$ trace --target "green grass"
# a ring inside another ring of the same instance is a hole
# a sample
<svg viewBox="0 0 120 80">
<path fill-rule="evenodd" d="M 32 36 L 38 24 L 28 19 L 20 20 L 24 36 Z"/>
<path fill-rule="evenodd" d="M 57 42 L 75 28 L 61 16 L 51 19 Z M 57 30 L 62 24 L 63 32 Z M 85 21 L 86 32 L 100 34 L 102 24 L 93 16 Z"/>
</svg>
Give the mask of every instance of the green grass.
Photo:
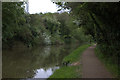
<svg viewBox="0 0 120 80">
<path fill-rule="evenodd" d="M 70 55 L 66 56 L 63 60 L 63 62 L 70 61 L 70 62 L 74 62 L 79 60 L 83 51 L 91 45 L 84 45 L 77 48 L 77 49 L 73 51 Z"/>
<path fill-rule="evenodd" d="M 81 66 L 80 65 L 78 66 L 66 66 L 68 67 L 64 66 L 59 69 L 55 71 L 53 75 L 48 78 L 80 78 L 81 76 Z M 78 48 L 71 53 L 63 59 L 63 62 L 70 61 L 71 63 L 74 62 L 79 61 L 84 50 L 85 52 L 86 48 L 87 48 L 91 45 L 86 44 L 88 45 L 83 45 Z"/>
<path fill-rule="evenodd" d="M 117 64 L 113 64 L 113 60 L 110 58 L 108 58 L 104 57 L 104 56 L 96 46 L 95 51 L 96 56 L 101 60 L 101 61 L 105 66 L 112 74 L 114 77 L 118 77 L 118 65 Z"/>
<path fill-rule="evenodd" d="M 77 77 L 77 74 L 75 70 L 76 68 L 76 66 L 70 66 L 68 67 L 63 67 L 55 71 L 55 73 L 51 76 L 49 77 L 52 78 L 73 78 Z"/>
</svg>

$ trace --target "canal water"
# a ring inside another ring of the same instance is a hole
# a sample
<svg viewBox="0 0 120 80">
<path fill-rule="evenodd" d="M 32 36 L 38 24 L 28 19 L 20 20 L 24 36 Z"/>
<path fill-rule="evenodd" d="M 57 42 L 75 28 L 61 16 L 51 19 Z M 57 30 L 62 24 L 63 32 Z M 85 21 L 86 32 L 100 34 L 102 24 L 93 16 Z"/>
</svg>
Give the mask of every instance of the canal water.
<svg viewBox="0 0 120 80">
<path fill-rule="evenodd" d="M 2 52 L 2 77 L 5 78 L 47 78 L 51 76 L 54 72 L 55 70 L 59 69 L 62 64 L 62 61 L 65 56 L 66 56 L 79 46 L 80 45 L 63 45 L 59 46 L 48 46 L 42 47 L 26 48 L 16 48 L 4 50 Z"/>
</svg>

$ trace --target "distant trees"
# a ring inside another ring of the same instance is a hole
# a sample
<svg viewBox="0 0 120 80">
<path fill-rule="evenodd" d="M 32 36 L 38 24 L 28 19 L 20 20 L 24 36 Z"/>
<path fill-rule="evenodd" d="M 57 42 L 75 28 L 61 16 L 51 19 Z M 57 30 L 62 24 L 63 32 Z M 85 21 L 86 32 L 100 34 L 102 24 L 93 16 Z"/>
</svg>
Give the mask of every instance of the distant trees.
<svg viewBox="0 0 120 80">
<path fill-rule="evenodd" d="M 2 18 L 3 20 L 2 28 L 3 32 L 3 36 L 2 38 L 4 46 L 5 44 L 9 46 L 13 46 L 15 41 L 20 41 L 22 42 L 29 47 L 31 46 L 38 45 L 58 44 L 62 44 L 69 43 L 69 44 L 75 42 L 86 42 L 89 37 L 87 37 L 82 33 L 82 29 L 74 23 L 74 20 L 72 16 L 66 12 L 62 13 L 49 13 L 41 14 L 43 13 L 37 14 L 31 14 L 25 13 L 23 4 L 25 4 L 21 2 L 17 2 L 15 3 L 3 3 L 2 7 L 4 8 L 2 10 L 3 14 Z M 77 35 L 80 34 L 82 35 Z"/>
</svg>

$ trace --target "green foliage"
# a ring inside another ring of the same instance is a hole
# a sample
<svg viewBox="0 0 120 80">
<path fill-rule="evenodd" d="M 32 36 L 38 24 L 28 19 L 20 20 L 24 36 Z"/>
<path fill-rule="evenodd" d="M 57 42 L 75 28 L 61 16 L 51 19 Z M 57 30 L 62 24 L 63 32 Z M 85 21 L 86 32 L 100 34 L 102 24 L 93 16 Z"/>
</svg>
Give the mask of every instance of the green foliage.
<svg viewBox="0 0 120 80">
<path fill-rule="evenodd" d="M 119 44 L 118 41 L 117 42 L 119 35 L 118 36 L 119 32 L 120 29 L 116 26 L 120 24 L 119 21 L 120 17 L 119 19 L 119 13 L 120 13 L 119 9 L 120 9 L 119 3 L 67 3 L 63 5 L 59 5 L 62 6 L 64 8 L 69 8 L 67 7 L 71 8 L 71 13 L 74 17 L 75 16 L 77 22 L 80 27 L 83 27 L 86 34 L 90 34 L 93 38 L 93 39 L 97 41 L 97 43 L 102 43 L 111 45 L 113 43 L 112 41 L 116 38 L 117 40 L 115 42 Z M 115 22 L 113 21 L 118 20 Z"/>
<path fill-rule="evenodd" d="M 39 23 L 40 20 L 36 20 L 35 21 L 36 16 L 34 16 L 35 18 L 31 17 L 33 18 L 30 17 L 33 15 L 29 15 L 24 12 L 24 7 L 22 7 L 23 5 L 23 3 L 19 2 L 17 3 L 3 3 L 2 7 L 4 8 L 2 10 L 3 14 L 2 18 L 3 20 L 3 24 L 2 28 L 3 32 L 3 36 L 2 41 L 3 39 L 3 44 L 8 44 L 9 46 L 11 45 L 12 47 L 15 40 L 21 41 L 28 46 L 32 46 L 30 45 L 41 43 L 41 44 L 43 43 L 43 39 L 41 35 L 40 28 L 40 26 L 38 26 L 39 24 L 37 23 Z M 37 26 L 34 24 L 38 24 Z"/>
<path fill-rule="evenodd" d="M 85 35 L 83 30 L 82 27 L 80 28 L 74 29 L 72 34 L 78 41 L 82 43 L 83 42 L 85 41 L 88 42 L 90 38 L 90 36 Z"/>
<path fill-rule="evenodd" d="M 17 2 L 19 3 L 3 3 L 3 17 L 2 15 L 3 23 L 3 28 L 2 26 L 3 32 L 3 36 L 2 38 L 4 46 L 6 44 L 12 47 L 14 43 L 14 41 L 20 41 L 22 42 L 29 47 L 36 45 L 40 45 L 61 44 L 70 44 L 76 42 L 87 42 L 87 38 L 86 37 L 83 33 L 83 30 L 79 30 L 78 26 L 74 23 L 74 19 L 71 15 L 66 12 L 62 13 L 49 13 L 41 14 L 43 13 L 37 14 L 28 14 L 24 12 L 24 10 L 23 3 Z M 80 37 L 79 35 L 80 33 Z"/>
<path fill-rule="evenodd" d="M 2 34 L 3 39 L 2 37 L 3 43 L 8 43 L 8 40 L 10 44 L 11 42 L 12 41 L 14 36 L 16 36 L 17 31 L 20 29 L 20 25 L 23 25 L 19 23 L 23 22 L 24 24 L 25 20 L 23 16 L 24 12 L 24 11 L 23 7 L 20 6 L 24 4 L 22 2 L 16 3 L 18 2 L 14 3 L 10 3 L 6 2 L 7 3 L 2 3 L 2 14 L 3 12 L 2 19 L 2 32 L 3 36 Z"/>
</svg>

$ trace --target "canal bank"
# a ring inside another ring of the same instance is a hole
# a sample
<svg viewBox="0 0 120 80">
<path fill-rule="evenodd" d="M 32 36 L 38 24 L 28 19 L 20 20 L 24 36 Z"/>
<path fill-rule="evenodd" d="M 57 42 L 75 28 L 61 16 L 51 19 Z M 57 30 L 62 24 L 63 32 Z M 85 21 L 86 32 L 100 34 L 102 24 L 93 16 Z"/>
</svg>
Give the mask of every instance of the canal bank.
<svg viewBox="0 0 120 80">
<path fill-rule="evenodd" d="M 81 78 L 81 73 L 80 75 L 81 71 L 81 56 L 83 52 L 84 51 L 91 45 L 88 44 L 84 44 L 86 45 L 83 45 L 74 50 L 74 51 L 67 56 L 63 59 L 63 64 L 66 64 L 61 67 L 59 67 L 61 68 L 57 70 L 53 73 L 54 74 L 49 77 L 50 78 Z"/>
</svg>

